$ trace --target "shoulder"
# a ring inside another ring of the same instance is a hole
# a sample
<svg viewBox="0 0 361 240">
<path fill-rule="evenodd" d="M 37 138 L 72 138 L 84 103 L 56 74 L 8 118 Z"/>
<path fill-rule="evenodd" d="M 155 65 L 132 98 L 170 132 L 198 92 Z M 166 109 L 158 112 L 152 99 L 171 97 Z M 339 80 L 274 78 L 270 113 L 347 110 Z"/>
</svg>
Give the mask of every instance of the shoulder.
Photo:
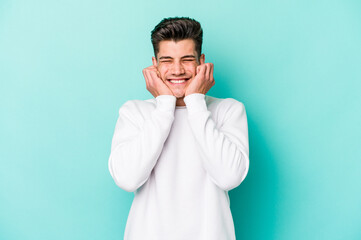
<svg viewBox="0 0 361 240">
<path fill-rule="evenodd" d="M 240 101 L 233 98 L 218 98 L 211 96 L 206 95 L 206 100 L 208 108 L 210 108 L 219 111 L 228 111 L 234 109 L 246 110 L 245 109 L 245 105 Z"/>
<path fill-rule="evenodd" d="M 122 115 L 127 117 L 136 121 L 142 122 L 150 113 L 156 106 L 154 102 L 149 100 L 145 100 L 133 99 L 132 100 L 128 100 L 124 103 L 123 103 L 119 109 L 119 115 Z"/>
<path fill-rule="evenodd" d="M 213 118 L 220 126 L 230 119 L 242 119 L 246 118 L 246 113 L 245 106 L 242 102 L 237 100 L 233 98 L 218 98 L 206 95 L 206 99 L 208 110 L 212 112 L 212 116 Z"/>
</svg>

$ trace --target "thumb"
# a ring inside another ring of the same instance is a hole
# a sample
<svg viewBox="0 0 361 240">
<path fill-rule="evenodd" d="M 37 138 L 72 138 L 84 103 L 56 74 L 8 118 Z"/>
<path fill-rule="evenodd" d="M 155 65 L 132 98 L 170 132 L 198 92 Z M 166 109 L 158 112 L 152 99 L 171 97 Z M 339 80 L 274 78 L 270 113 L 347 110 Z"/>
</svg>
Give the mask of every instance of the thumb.
<svg viewBox="0 0 361 240">
<path fill-rule="evenodd" d="M 200 66 L 197 66 L 196 73 L 197 71 L 197 75 L 198 74 L 200 70 Z"/>
</svg>

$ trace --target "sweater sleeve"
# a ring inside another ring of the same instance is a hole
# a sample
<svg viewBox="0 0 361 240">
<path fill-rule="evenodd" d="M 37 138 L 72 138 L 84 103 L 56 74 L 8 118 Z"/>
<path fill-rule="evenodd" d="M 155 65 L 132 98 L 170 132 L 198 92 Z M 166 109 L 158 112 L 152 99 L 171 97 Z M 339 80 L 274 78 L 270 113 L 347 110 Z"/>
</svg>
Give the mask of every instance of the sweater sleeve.
<svg viewBox="0 0 361 240">
<path fill-rule="evenodd" d="M 188 114 L 188 121 L 201 153 L 204 167 L 212 181 L 223 190 L 228 191 L 239 186 L 246 176 L 249 168 L 249 155 L 248 128 L 246 112 L 243 103 L 231 98 L 227 98 L 222 101 L 218 107 L 223 108 L 221 112 L 225 114 L 222 122 L 219 127 L 211 117 L 211 113 L 207 108 L 204 94 L 199 93 L 195 93 L 186 96 L 183 101 L 187 104 Z"/>
<path fill-rule="evenodd" d="M 162 151 L 164 143 L 168 137 L 174 118 L 174 114 L 176 97 L 172 95 L 160 95 L 156 97 L 156 108 L 152 111 L 150 115 L 144 118 L 143 114 L 139 111 L 139 107 L 135 101 L 128 101 L 121 106 L 119 110 L 119 116 L 117 120 L 112 140 L 111 151 L 108 161 L 108 167 L 111 175 L 116 184 L 121 188 L 129 192 L 134 192 L 146 182 Z"/>
</svg>

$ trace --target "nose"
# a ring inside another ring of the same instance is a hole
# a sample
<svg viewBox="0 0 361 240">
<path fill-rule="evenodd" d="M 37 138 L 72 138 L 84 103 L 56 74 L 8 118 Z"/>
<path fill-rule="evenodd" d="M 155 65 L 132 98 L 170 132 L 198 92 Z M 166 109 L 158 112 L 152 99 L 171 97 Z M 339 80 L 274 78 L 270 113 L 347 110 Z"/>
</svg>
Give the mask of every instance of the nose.
<svg viewBox="0 0 361 240">
<path fill-rule="evenodd" d="M 182 64 L 178 62 L 174 62 L 172 66 L 172 74 L 177 75 L 181 75 L 185 73 L 185 72 L 184 68 Z"/>
</svg>

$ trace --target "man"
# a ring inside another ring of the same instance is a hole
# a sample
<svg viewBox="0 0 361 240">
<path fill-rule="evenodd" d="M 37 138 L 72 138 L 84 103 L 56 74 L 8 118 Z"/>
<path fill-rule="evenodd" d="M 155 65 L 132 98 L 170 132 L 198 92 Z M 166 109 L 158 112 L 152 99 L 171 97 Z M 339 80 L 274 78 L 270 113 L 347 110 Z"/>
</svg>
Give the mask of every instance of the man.
<svg viewBox="0 0 361 240">
<path fill-rule="evenodd" d="M 129 100 L 120 107 L 119 116 L 115 128 L 109 160 L 109 170 L 116 184 L 121 188 L 135 194 L 127 221 L 124 240 L 200 240 L 222 240 L 235 239 L 234 225 L 230 207 L 228 191 L 238 186 L 247 175 L 249 166 L 248 130 L 246 112 L 243 103 L 231 98 L 222 99 L 205 95 L 214 84 L 213 63 L 205 63 L 205 55 L 201 53 L 203 31 L 198 21 L 184 17 L 164 18 L 154 29 L 151 34 L 155 57 L 152 58 L 153 65 L 143 69 L 147 90 L 155 97 L 147 100 Z"/>
</svg>

